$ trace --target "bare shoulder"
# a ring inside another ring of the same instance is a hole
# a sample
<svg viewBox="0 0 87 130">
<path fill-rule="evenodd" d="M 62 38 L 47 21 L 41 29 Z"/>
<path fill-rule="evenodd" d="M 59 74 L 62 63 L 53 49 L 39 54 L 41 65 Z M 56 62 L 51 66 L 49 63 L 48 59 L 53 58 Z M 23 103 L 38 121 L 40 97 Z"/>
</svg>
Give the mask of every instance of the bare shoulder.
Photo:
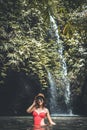
<svg viewBox="0 0 87 130">
<path fill-rule="evenodd" d="M 44 109 L 46 112 L 47 114 L 49 112 L 48 108 L 45 107 Z"/>
</svg>

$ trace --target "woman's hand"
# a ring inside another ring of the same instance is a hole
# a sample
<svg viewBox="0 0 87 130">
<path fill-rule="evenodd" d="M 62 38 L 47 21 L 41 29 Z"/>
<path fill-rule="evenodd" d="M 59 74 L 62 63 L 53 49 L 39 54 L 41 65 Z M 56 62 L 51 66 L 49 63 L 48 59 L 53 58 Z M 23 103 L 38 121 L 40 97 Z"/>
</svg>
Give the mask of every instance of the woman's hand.
<svg viewBox="0 0 87 130">
<path fill-rule="evenodd" d="M 34 108 L 35 110 L 36 101 L 34 100 L 32 104 L 26 111 L 29 113 L 33 112 Z"/>
<path fill-rule="evenodd" d="M 34 100 L 32 104 L 32 106 L 35 106 L 36 104 L 36 100 Z"/>
<path fill-rule="evenodd" d="M 51 122 L 51 125 L 56 125 L 56 123 L 55 122 Z"/>
</svg>

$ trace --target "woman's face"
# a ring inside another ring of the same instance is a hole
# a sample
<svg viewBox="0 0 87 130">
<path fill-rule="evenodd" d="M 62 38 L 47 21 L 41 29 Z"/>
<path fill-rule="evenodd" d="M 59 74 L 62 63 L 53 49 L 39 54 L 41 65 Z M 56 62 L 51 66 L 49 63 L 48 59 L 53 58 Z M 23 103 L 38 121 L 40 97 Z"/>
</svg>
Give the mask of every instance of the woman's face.
<svg viewBox="0 0 87 130">
<path fill-rule="evenodd" d="M 37 97 L 36 101 L 39 106 L 42 106 L 44 102 L 43 98 L 41 97 Z"/>
</svg>

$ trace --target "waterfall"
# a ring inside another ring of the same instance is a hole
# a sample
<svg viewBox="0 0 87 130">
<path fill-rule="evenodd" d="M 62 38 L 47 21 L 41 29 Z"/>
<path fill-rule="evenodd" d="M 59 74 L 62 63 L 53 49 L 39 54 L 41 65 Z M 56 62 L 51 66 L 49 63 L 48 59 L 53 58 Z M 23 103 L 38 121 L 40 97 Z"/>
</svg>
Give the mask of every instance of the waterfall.
<svg viewBox="0 0 87 130">
<path fill-rule="evenodd" d="M 51 31 L 50 29 L 51 38 L 54 39 L 54 40 L 58 47 L 58 51 L 57 49 L 58 53 L 58 54 L 60 58 L 60 63 L 61 67 L 60 71 L 61 75 L 62 76 L 60 80 L 63 82 L 64 86 L 64 98 L 65 96 L 64 101 L 65 103 L 67 108 L 67 112 L 68 114 L 72 113 L 70 107 L 70 85 L 69 81 L 67 77 L 67 68 L 66 63 L 64 59 L 63 52 L 63 46 L 61 41 L 60 40 L 58 29 L 58 27 L 54 18 L 50 15 L 50 21 Z M 53 92 L 51 93 L 55 95 Z M 52 83 L 52 80 L 51 81 Z"/>
<path fill-rule="evenodd" d="M 47 70 L 48 74 L 49 86 L 48 93 L 49 99 L 49 103 L 50 109 L 51 114 L 58 113 L 57 99 L 57 90 L 56 85 L 53 78 L 52 74 L 48 71 Z"/>
</svg>

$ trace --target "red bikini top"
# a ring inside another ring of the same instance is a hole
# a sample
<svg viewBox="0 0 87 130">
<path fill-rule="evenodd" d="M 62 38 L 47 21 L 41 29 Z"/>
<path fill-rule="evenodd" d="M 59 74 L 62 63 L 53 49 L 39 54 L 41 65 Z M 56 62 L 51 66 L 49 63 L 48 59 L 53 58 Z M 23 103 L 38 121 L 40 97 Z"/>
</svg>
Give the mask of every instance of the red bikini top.
<svg viewBox="0 0 87 130">
<path fill-rule="evenodd" d="M 33 111 L 33 115 L 34 117 L 38 116 L 42 118 L 45 118 L 46 116 L 46 112 L 43 111 L 39 113 L 37 111 Z"/>
</svg>

